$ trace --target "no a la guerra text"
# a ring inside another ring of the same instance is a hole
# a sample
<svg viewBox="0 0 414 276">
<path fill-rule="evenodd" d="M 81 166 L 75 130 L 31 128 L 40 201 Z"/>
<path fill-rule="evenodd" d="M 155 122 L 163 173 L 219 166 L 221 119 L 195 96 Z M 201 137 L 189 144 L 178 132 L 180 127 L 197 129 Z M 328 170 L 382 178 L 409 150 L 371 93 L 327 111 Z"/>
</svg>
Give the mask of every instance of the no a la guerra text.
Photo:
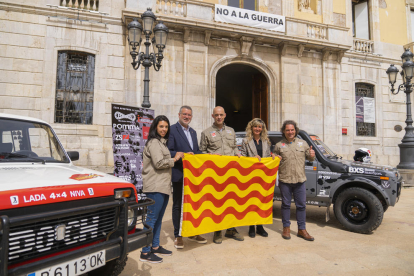
<svg viewBox="0 0 414 276">
<path fill-rule="evenodd" d="M 281 19 L 264 16 L 260 15 L 252 14 L 251 16 L 251 20 L 256 21 L 256 20 L 262 22 L 269 23 L 273 24 L 284 25 L 283 20 Z M 248 13 L 244 13 L 244 16 L 239 10 L 238 16 L 237 16 L 236 11 L 232 11 L 231 15 L 229 16 L 236 17 L 238 17 L 244 19 L 250 19 Z M 229 15 L 229 10 L 221 8 L 217 8 L 216 10 L 217 14 Z"/>
</svg>

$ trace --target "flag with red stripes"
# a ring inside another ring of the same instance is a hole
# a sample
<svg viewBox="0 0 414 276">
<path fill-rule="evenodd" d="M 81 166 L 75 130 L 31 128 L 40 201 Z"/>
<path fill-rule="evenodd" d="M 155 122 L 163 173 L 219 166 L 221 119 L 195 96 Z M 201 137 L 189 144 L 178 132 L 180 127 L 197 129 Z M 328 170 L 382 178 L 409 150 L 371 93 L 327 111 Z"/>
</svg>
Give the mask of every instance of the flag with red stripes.
<svg viewBox="0 0 414 276">
<path fill-rule="evenodd" d="M 280 160 L 276 158 L 262 158 L 260 163 L 257 158 L 208 155 L 186 155 L 183 160 L 184 174 L 184 190 L 182 216 L 181 235 L 187 237 L 216 231 L 238 226 L 264 224 L 272 224 L 272 214 L 274 187 Z"/>
</svg>

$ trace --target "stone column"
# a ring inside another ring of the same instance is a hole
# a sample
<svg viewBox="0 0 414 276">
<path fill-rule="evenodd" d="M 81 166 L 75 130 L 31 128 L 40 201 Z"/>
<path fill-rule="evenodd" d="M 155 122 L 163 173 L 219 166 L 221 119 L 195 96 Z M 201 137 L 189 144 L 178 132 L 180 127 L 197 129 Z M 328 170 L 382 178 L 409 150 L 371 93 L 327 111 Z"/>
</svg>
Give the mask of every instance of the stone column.
<svg viewBox="0 0 414 276">
<path fill-rule="evenodd" d="M 342 133 L 341 134 L 342 122 L 339 118 L 341 118 L 341 101 L 338 94 L 341 90 L 340 73 L 340 65 L 335 61 L 329 60 L 330 52 L 324 52 L 322 59 L 322 85 L 323 107 L 323 141 L 332 148 L 335 152 L 339 152 L 339 147 L 341 143 Z"/>
<path fill-rule="evenodd" d="M 376 41 L 380 42 L 380 29 L 378 26 L 380 25 L 379 10 L 379 5 L 378 1 L 370 1 L 368 2 L 369 6 L 369 17 L 370 23 L 369 21 L 370 36 L 370 40 Z M 375 46 L 377 45 L 374 45 L 374 52 L 375 50 Z"/>
<path fill-rule="evenodd" d="M 333 22 L 333 5 L 332 0 L 322 0 L 322 19 L 324 24 L 332 24 Z"/>
<path fill-rule="evenodd" d="M 286 0 L 282 2 L 282 14 L 287 17 L 294 17 L 294 0 Z"/>
</svg>

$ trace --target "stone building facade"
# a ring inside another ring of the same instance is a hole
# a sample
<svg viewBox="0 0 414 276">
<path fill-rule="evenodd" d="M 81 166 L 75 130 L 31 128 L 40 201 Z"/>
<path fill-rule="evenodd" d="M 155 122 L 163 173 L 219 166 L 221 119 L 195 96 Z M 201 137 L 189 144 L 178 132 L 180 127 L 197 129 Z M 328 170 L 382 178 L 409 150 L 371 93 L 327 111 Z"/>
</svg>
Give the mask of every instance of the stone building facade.
<svg viewBox="0 0 414 276">
<path fill-rule="evenodd" d="M 12 0 L 0 2 L 0 112 L 37 117 L 52 124 L 66 149 L 80 151 L 80 159 L 76 164 L 110 172 L 113 168 L 111 118 L 111 103 L 141 106 L 143 91 L 143 69 L 133 70 L 127 40 L 127 24 L 135 17 L 139 17 L 149 6 L 170 30 L 161 70 L 156 72 L 150 68 L 150 100 L 156 115 L 165 114 L 174 124 L 180 105 L 192 105 L 194 117 L 191 124 L 199 133 L 212 123 L 211 112 L 216 104 L 225 103 L 229 121 L 246 123 L 254 116 L 264 116 L 270 130 L 278 130 L 285 119 L 295 119 L 303 129 L 320 136 L 336 153 L 350 159 L 357 148 L 366 147 L 373 151 L 373 162 L 396 166 L 399 162 L 399 142 L 403 138 L 406 112 L 404 93 L 391 95 L 386 72 L 390 63 L 400 65 L 403 46 L 412 47 L 411 8 L 414 8 L 414 0 L 246 0 L 242 1 L 222 0 L 128 0 L 124 1 L 106 0 Z M 286 32 L 278 32 L 215 21 L 214 4 L 237 6 L 242 9 L 250 4 L 256 11 L 285 16 Z M 370 123 L 357 123 L 356 97 L 374 98 Z M 85 113 L 73 121 L 70 114 L 62 115 L 62 103 L 67 99 L 77 102 L 82 96 Z M 71 70 L 90 85 L 81 94 L 74 85 L 68 88 L 64 81 L 66 74 Z M 248 79 L 248 90 L 223 88 L 226 83 L 239 84 Z M 242 115 L 243 108 L 247 103 L 249 112 Z"/>
</svg>

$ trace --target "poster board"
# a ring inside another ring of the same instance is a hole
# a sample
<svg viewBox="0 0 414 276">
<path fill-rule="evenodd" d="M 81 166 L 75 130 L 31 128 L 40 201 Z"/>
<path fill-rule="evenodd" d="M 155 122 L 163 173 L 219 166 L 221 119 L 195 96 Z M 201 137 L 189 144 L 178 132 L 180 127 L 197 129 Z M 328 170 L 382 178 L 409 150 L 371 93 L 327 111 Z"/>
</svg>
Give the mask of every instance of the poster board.
<svg viewBox="0 0 414 276">
<path fill-rule="evenodd" d="M 116 104 L 112 104 L 112 137 L 113 145 L 114 167 L 114 175 L 134 184 L 138 193 L 138 200 L 145 198 L 142 193 L 142 170 L 143 166 L 142 159 L 142 155 L 148 136 L 150 126 L 154 118 L 154 110 L 143 108 Z"/>
</svg>

